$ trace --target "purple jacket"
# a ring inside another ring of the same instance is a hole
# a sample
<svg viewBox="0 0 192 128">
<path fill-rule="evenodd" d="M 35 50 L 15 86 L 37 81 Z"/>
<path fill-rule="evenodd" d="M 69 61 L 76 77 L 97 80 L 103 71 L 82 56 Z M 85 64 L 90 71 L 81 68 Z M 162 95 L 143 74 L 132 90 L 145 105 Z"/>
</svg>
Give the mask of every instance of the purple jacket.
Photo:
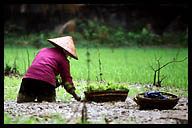
<svg viewBox="0 0 192 128">
<path fill-rule="evenodd" d="M 64 54 L 62 50 L 55 47 L 56 48 L 44 48 L 39 51 L 36 56 L 24 77 L 25 78 L 30 78 L 40 80 L 47 82 L 56 87 L 56 77 L 59 73 L 60 74 L 62 79 L 62 83 L 64 86 L 66 82 L 68 82 L 72 85 L 71 89 L 75 89 L 74 85 L 72 81 L 72 78 L 70 74 L 70 65 L 68 60 Z"/>
</svg>

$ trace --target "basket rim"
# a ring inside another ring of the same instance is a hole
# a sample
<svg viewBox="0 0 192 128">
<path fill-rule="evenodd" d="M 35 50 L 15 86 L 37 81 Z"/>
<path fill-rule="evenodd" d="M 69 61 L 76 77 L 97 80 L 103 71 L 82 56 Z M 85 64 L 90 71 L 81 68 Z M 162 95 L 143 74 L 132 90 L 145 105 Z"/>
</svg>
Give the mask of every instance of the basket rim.
<svg viewBox="0 0 192 128">
<path fill-rule="evenodd" d="M 172 100 L 179 100 L 179 97 L 176 95 L 175 94 L 166 92 L 160 91 L 160 93 L 170 96 L 173 96 L 173 98 L 163 99 L 158 99 L 152 98 L 142 97 L 140 96 L 145 94 L 145 92 L 139 93 L 136 95 L 136 99 L 145 100 L 158 101 L 163 101 L 167 100 L 165 101 Z"/>
</svg>

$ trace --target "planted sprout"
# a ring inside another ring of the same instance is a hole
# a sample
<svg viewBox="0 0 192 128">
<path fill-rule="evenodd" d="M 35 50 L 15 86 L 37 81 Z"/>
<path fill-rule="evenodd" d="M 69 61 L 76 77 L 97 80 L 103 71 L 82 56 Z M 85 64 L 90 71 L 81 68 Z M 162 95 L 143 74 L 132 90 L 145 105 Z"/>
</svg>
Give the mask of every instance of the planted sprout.
<svg viewBox="0 0 192 128">
<path fill-rule="evenodd" d="M 103 75 L 101 67 L 102 63 L 101 65 L 100 52 L 98 46 L 97 48 L 98 52 L 98 56 L 99 60 L 98 59 L 99 63 L 99 71 L 100 73 L 99 74 L 101 83 L 103 81 L 102 76 Z"/>
<path fill-rule="evenodd" d="M 86 53 L 87 57 L 87 61 L 88 73 L 87 84 L 87 88 L 90 82 L 90 55 L 88 45 L 87 47 L 87 55 Z"/>
<path fill-rule="evenodd" d="M 14 62 L 12 72 L 14 74 L 19 74 L 19 71 L 17 70 L 16 59 L 17 61 L 17 57 L 16 55 Z"/>
<path fill-rule="evenodd" d="M 4 73 L 6 76 L 10 74 L 12 71 L 11 72 L 11 68 L 7 63 L 5 69 Z"/>
</svg>

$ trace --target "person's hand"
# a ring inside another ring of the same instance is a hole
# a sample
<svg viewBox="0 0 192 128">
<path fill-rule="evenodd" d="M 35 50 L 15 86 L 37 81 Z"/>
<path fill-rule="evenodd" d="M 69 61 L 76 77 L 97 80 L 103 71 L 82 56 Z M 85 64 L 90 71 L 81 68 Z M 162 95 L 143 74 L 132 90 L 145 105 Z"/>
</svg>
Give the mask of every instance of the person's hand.
<svg viewBox="0 0 192 128">
<path fill-rule="evenodd" d="M 77 101 L 81 101 L 81 97 L 76 94 L 73 95 L 73 96 Z"/>
</svg>

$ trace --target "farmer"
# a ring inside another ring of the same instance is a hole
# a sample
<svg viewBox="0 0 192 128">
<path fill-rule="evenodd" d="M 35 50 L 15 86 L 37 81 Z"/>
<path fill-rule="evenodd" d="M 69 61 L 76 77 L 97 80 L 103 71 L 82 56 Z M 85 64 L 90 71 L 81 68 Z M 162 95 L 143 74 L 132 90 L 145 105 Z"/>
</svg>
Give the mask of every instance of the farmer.
<svg viewBox="0 0 192 128">
<path fill-rule="evenodd" d="M 75 93 L 75 89 L 70 72 L 70 67 L 69 60 L 66 58 L 69 56 L 77 60 L 78 60 L 75 47 L 73 40 L 71 36 L 67 36 L 65 37 L 61 37 L 52 39 L 48 39 L 48 41 L 54 45 L 56 47 L 50 48 L 44 48 L 39 51 L 36 56 L 23 78 L 17 98 L 17 103 L 28 102 L 33 102 L 37 97 L 37 101 L 40 102 L 44 101 L 51 102 L 55 102 L 56 100 L 56 94 L 55 87 L 56 89 L 59 85 L 56 79 L 56 76 L 60 74 L 62 81 L 61 85 L 63 85 L 67 92 L 71 94 L 78 102 L 82 99 Z"/>
</svg>

